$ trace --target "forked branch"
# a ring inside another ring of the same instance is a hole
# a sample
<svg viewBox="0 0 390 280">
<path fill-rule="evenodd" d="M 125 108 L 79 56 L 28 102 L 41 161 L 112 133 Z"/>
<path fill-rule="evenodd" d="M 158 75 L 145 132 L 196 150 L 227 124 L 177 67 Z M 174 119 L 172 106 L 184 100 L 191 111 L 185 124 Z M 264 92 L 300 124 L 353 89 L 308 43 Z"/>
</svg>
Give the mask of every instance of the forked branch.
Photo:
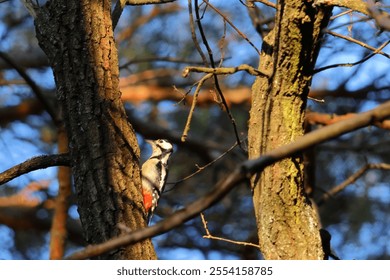
<svg viewBox="0 0 390 280">
<path fill-rule="evenodd" d="M 257 244 L 252 243 L 248 242 L 238 241 L 230 239 L 219 237 L 215 236 L 211 234 L 208 228 L 206 219 L 205 218 L 203 213 L 200 213 L 201 218 L 203 225 L 204 228 L 206 232 L 206 235 L 203 236 L 203 238 L 217 240 L 235 244 L 237 245 L 241 245 L 255 247 L 259 249 L 260 249 L 260 246 Z"/>
</svg>

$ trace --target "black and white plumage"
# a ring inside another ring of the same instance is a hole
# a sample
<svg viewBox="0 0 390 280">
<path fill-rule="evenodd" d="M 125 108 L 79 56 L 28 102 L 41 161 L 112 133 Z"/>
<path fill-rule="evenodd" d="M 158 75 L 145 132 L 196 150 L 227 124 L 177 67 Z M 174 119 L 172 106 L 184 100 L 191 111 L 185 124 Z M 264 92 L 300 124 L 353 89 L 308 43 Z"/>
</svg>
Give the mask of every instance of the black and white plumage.
<svg viewBox="0 0 390 280">
<path fill-rule="evenodd" d="M 147 219 L 148 224 L 158 203 L 158 201 L 164 189 L 167 178 L 168 172 L 168 160 L 173 151 L 173 147 L 171 143 L 164 139 L 159 139 L 157 140 L 146 140 L 152 147 L 152 154 L 148 160 L 142 165 L 142 189 L 144 206 L 147 213 Z"/>
</svg>

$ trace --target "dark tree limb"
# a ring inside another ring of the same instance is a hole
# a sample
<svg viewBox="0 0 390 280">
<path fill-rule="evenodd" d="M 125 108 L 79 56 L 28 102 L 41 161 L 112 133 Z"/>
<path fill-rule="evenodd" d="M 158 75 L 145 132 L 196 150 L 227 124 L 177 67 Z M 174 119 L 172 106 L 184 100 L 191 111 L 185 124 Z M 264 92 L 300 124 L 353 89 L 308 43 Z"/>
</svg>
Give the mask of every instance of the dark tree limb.
<svg viewBox="0 0 390 280">
<path fill-rule="evenodd" d="M 48 103 L 48 98 L 45 97 L 41 89 L 40 88 L 34 81 L 26 72 L 23 68 L 21 68 L 18 64 L 14 62 L 14 60 L 5 53 L 1 52 L 0 53 L 0 58 L 2 59 L 14 69 L 18 72 L 18 73 L 26 82 L 30 87 L 32 91 L 40 102 L 44 105 L 46 111 L 47 111 L 51 118 L 54 123 L 57 127 L 61 125 L 61 120 L 54 107 L 49 101 Z"/>
<path fill-rule="evenodd" d="M 57 166 L 70 166 L 70 157 L 68 153 L 64 154 L 46 155 L 34 157 L 25 161 L 25 162 L 19 164 L 1 173 L 0 174 L 0 185 L 4 184 L 17 177 L 27 173 L 33 171 L 50 167 Z"/>
</svg>

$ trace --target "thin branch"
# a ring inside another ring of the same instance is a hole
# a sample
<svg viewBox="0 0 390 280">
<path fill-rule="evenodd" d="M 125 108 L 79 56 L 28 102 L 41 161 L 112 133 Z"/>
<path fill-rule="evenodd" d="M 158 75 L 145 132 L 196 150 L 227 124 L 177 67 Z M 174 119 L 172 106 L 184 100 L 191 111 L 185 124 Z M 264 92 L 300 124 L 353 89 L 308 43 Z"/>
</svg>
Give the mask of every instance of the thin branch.
<svg viewBox="0 0 390 280">
<path fill-rule="evenodd" d="M 184 142 L 186 141 L 187 137 L 189 131 L 192 118 L 196 106 L 197 100 L 197 98 L 200 90 L 205 81 L 212 77 L 214 75 L 210 74 L 207 74 L 200 80 L 195 90 L 192 103 L 187 120 L 186 124 L 185 125 L 184 130 L 182 134 L 181 141 Z"/>
<path fill-rule="evenodd" d="M 172 184 L 175 186 L 193 177 L 215 163 L 216 162 L 222 158 L 230 152 L 236 147 L 238 146 L 238 145 L 237 141 L 235 144 L 231 146 L 231 147 L 216 158 L 213 160 L 202 166 L 197 166 L 198 170 L 183 178 L 175 182 L 171 183 Z"/>
<path fill-rule="evenodd" d="M 365 48 L 375 52 L 377 49 L 373 47 L 368 45 L 365 43 L 348 36 L 345 36 L 338 33 L 334 32 L 330 30 L 326 30 L 326 33 L 330 34 L 330 35 L 344 39 L 351 42 L 359 45 Z M 380 54 L 386 57 L 386 58 L 390 58 L 390 55 L 381 51 L 379 51 L 378 54 Z"/>
<path fill-rule="evenodd" d="M 260 55 L 260 52 L 256 47 L 249 39 L 246 35 L 239 30 L 229 19 L 227 16 L 226 16 L 209 2 L 208 0 L 204 0 L 204 1 L 206 4 L 208 6 L 222 17 L 237 33 L 254 48 L 259 55 Z"/>
<path fill-rule="evenodd" d="M 143 228 L 132 232 L 109 240 L 103 243 L 95 245 L 91 245 L 82 250 L 72 254 L 66 259 L 84 259 L 100 255 L 120 247 L 129 245 L 167 232 L 200 214 L 202 212 L 215 204 L 225 196 L 230 191 L 240 183 L 245 181 L 255 174 L 260 172 L 273 163 L 292 156 L 314 146 L 347 133 L 369 125 L 376 122 L 379 122 L 390 116 L 390 100 L 372 110 L 360 114 L 353 118 L 336 123 L 311 132 L 301 137 L 294 142 L 276 149 L 256 159 L 248 160 L 237 166 L 235 170 L 219 181 L 216 185 L 214 189 L 201 198 L 190 204 L 186 207 L 176 212 L 164 220 L 150 227 Z"/>
<path fill-rule="evenodd" d="M 163 4 L 177 1 L 175 0 L 127 0 L 126 3 L 126 5 L 140 5 L 157 4 Z"/>
<path fill-rule="evenodd" d="M 123 69 L 133 64 L 161 61 L 173 63 L 182 64 L 197 64 L 201 66 L 202 62 L 198 60 L 190 60 L 183 58 L 177 58 L 168 56 L 162 57 L 152 57 L 138 58 L 132 59 L 125 63 L 119 66 L 119 69 Z"/>
<path fill-rule="evenodd" d="M 315 0 L 313 5 L 321 5 L 333 7 L 334 6 L 342 7 L 346 8 L 362 13 L 366 15 L 369 15 L 367 7 L 365 2 L 361 0 Z"/>
<path fill-rule="evenodd" d="M 347 186 L 352 184 L 360 178 L 367 170 L 371 169 L 375 169 L 390 170 L 390 164 L 381 163 L 373 164 L 375 163 L 371 163 L 366 165 L 353 174 L 341 183 L 338 185 L 334 187 L 329 191 L 327 192 L 318 200 L 317 205 L 320 206 L 328 200 L 336 195 L 345 189 Z"/>
<path fill-rule="evenodd" d="M 163 14 L 169 14 L 175 12 L 176 12 L 181 9 L 178 5 L 170 5 L 168 6 L 158 7 L 154 6 L 147 14 L 143 14 L 135 18 L 131 23 L 127 25 L 125 29 L 120 32 L 116 37 L 118 42 L 122 41 L 126 39 L 129 40 L 135 33 L 138 29 L 139 28 L 152 20 L 157 17 L 162 15 Z M 120 10 L 118 12 L 115 13 L 120 13 Z M 119 7 L 116 9 L 121 9 Z M 118 2 L 117 7 L 119 4 Z"/>
<path fill-rule="evenodd" d="M 193 15 L 192 6 L 192 0 L 188 0 L 188 4 L 189 18 L 190 27 L 192 39 L 195 47 L 201 57 L 202 60 L 204 65 L 208 67 L 209 65 L 209 64 L 205 55 L 201 48 L 197 38 L 194 22 L 195 22 Z"/>
<path fill-rule="evenodd" d="M 343 11 L 335 15 L 330 17 L 330 21 L 332 21 L 338 18 L 347 14 L 349 14 L 353 12 L 353 10 L 349 9 L 350 10 Z"/>
<path fill-rule="evenodd" d="M 111 16 L 113 29 L 114 31 L 120 18 L 123 12 L 125 4 L 126 4 L 127 0 L 117 0 L 115 7 L 113 10 L 113 11 Z"/>
<path fill-rule="evenodd" d="M 371 21 L 371 18 L 367 17 L 360 17 L 358 18 L 350 19 L 347 21 L 343 21 L 336 23 L 338 24 L 333 25 L 331 29 L 328 30 L 337 30 L 343 27 L 347 26 L 347 28 L 350 34 L 350 28 L 355 24 L 361 23 L 365 23 Z M 349 16 L 350 17 L 352 17 L 351 13 Z"/>
<path fill-rule="evenodd" d="M 136 132 L 142 134 L 144 138 L 155 139 L 164 138 L 178 145 L 190 150 L 194 153 L 198 155 L 204 162 L 208 162 L 213 159 L 212 152 L 215 151 L 222 152 L 229 148 L 216 142 L 199 138 L 195 136 L 188 139 L 184 144 L 181 140 L 182 133 L 176 132 L 171 129 L 161 127 L 140 119 L 134 116 L 134 113 L 130 110 L 126 110 L 127 115 L 129 120 Z"/>
<path fill-rule="evenodd" d="M 64 154 L 46 155 L 34 157 L 25 161 L 25 162 L 19 164 L 1 173 L 0 174 L 0 185 L 4 184 L 17 177 L 27 173 L 33 171 L 50 167 L 57 166 L 71 166 L 70 158 L 69 154 Z"/>
<path fill-rule="evenodd" d="M 248 2 L 256 2 L 261 3 L 269 7 L 274 8 L 276 9 L 277 5 L 274 3 L 270 1 L 266 0 L 252 0 Z"/>
<path fill-rule="evenodd" d="M 359 100 L 360 99 L 366 99 L 369 93 L 376 93 L 379 95 L 380 92 L 385 92 L 389 90 L 390 86 L 386 85 L 381 87 L 374 86 L 376 85 L 369 84 L 369 85 L 363 87 L 352 91 L 348 90 L 342 85 L 337 88 L 333 90 L 320 90 L 322 89 L 314 90 L 312 89 L 309 94 L 311 97 L 315 98 L 334 97 L 351 98 Z M 387 101 L 388 99 L 384 94 L 383 97 L 379 96 L 374 100 L 378 101 Z M 380 77 L 376 79 L 380 80 Z"/>
<path fill-rule="evenodd" d="M 346 63 L 334 64 L 326 66 L 313 70 L 314 73 L 317 73 L 331 68 L 342 67 L 352 67 L 357 65 L 363 63 L 372 57 L 381 52 L 382 49 L 387 46 L 390 42 L 390 40 L 386 42 L 385 42 L 372 53 L 368 55 L 362 59 L 356 62 L 352 63 Z"/>
<path fill-rule="evenodd" d="M 19 67 L 6 53 L 0 51 L 0 58 L 1 58 L 13 68 L 17 71 L 19 75 L 23 78 L 30 87 L 32 91 L 40 102 L 44 105 L 46 111 L 47 111 L 51 118 L 53 122 L 56 126 L 59 126 L 61 122 L 56 110 L 54 108 L 51 103 L 49 103 L 43 93 L 39 87 L 31 78 L 26 72 L 23 68 Z"/>
<path fill-rule="evenodd" d="M 248 2 L 248 4 L 243 1 L 244 0 L 239 0 L 240 3 L 244 6 L 248 8 L 254 8 L 255 6 L 253 2 L 253 0 L 246 1 Z"/>
<path fill-rule="evenodd" d="M 206 221 L 203 213 L 200 213 L 201 218 L 205 231 L 206 231 L 206 235 L 203 236 L 203 238 L 217 240 L 235 244 L 238 245 L 251 246 L 260 249 L 260 246 L 257 244 L 252 243 L 248 242 L 238 241 L 225 238 L 218 237 L 211 235 L 207 225 L 207 221 Z"/>
<path fill-rule="evenodd" d="M 328 125 L 347 119 L 355 117 L 358 114 L 354 113 L 350 113 L 343 115 L 328 114 L 322 113 L 312 112 L 308 112 L 306 115 L 306 121 L 311 124 L 315 124 Z M 390 130 L 390 120 L 383 120 L 383 121 L 374 123 L 372 124 L 378 127 L 383 129 Z"/>
<path fill-rule="evenodd" d="M 205 73 L 211 73 L 214 75 L 227 75 L 236 73 L 240 71 L 245 71 L 250 74 L 254 76 L 262 76 L 269 77 L 264 73 L 260 71 L 251 66 L 246 64 L 244 64 L 234 67 L 221 67 L 217 68 L 201 67 L 191 66 L 185 67 L 185 68 L 182 73 L 183 78 L 189 77 L 188 76 L 190 72 Z"/>
<path fill-rule="evenodd" d="M 125 5 L 134 5 L 134 6 L 138 5 L 157 4 L 163 4 L 173 2 L 177 0 L 117 0 L 115 7 L 113 10 L 111 18 L 112 18 L 112 20 L 113 30 L 114 30 L 123 12 Z"/>
<path fill-rule="evenodd" d="M 232 124 L 236 139 L 237 142 L 242 149 L 240 142 L 241 144 L 241 142 L 235 120 L 228 106 L 224 96 L 220 87 L 218 77 L 217 75 L 213 75 L 215 88 L 218 94 L 221 99 L 224 109 L 225 109 Z M 204 44 L 207 50 L 209 57 L 211 68 L 216 68 L 214 60 L 213 53 L 211 47 L 210 47 L 205 34 L 203 28 L 201 21 L 201 18 L 199 14 L 199 9 L 198 0 L 195 0 L 195 10 L 196 20 L 203 44 Z"/>
</svg>

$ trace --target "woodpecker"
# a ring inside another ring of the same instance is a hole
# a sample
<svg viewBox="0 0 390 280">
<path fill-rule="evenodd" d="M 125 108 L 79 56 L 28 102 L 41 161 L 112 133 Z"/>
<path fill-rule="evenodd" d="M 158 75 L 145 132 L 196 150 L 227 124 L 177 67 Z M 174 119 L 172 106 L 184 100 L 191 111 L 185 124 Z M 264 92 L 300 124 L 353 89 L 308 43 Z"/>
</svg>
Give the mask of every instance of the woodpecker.
<svg viewBox="0 0 390 280">
<path fill-rule="evenodd" d="M 164 189 L 167 178 L 168 172 L 168 160 L 173 151 L 173 147 L 171 143 L 164 139 L 159 139 L 157 140 L 146 140 L 152 147 L 152 154 L 148 160 L 142 165 L 142 187 L 143 201 L 144 205 L 147 215 L 147 222 L 148 224 L 156 207 L 157 207 L 158 201 Z"/>
</svg>

